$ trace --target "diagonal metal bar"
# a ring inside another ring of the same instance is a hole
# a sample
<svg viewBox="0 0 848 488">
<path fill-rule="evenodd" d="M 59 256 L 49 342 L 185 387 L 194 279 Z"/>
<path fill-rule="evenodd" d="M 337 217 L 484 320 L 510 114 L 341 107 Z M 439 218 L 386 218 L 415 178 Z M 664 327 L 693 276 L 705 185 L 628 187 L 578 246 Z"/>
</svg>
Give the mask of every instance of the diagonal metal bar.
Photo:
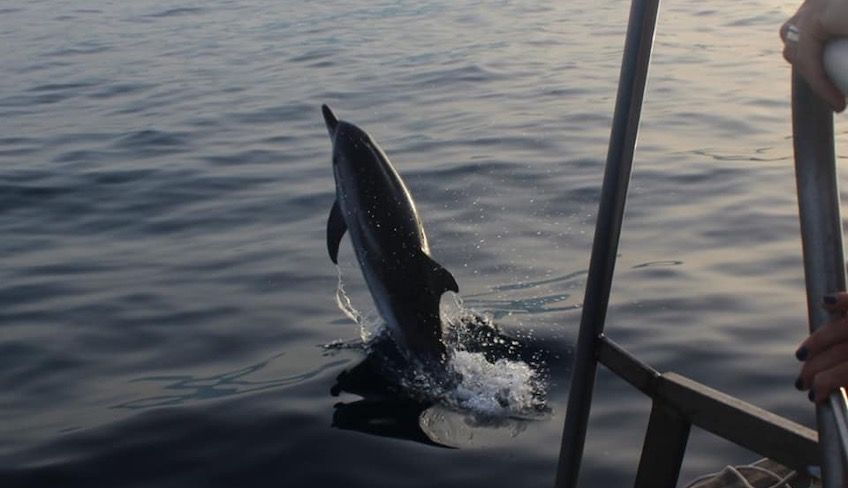
<svg viewBox="0 0 848 488">
<path fill-rule="evenodd" d="M 673 372 L 660 373 L 641 361 L 607 337 L 603 337 L 599 344 L 599 361 L 613 373 L 652 399 L 655 404 L 661 403 L 677 411 L 688 423 L 768 458 L 794 470 L 805 471 L 808 466 L 820 464 L 818 452 L 818 436 L 813 430 Z"/>
<path fill-rule="evenodd" d="M 659 0 L 632 0 L 609 147 L 583 307 L 572 379 L 555 484 L 557 488 L 575 488 L 581 462 L 597 366 L 596 357 L 596 340 L 603 332 L 633 158 L 658 10 Z"/>
<path fill-rule="evenodd" d="M 796 178 L 799 205 L 810 332 L 825 325 L 831 318 L 821 305 L 824 294 L 846 290 L 839 194 L 837 186 L 832 110 L 812 92 L 809 86 L 797 73 L 793 73 L 792 94 L 792 109 Z M 817 406 L 816 413 L 823 472 L 824 488 L 842 487 L 845 470 L 848 465 L 848 421 L 844 388 L 830 396 L 828 404 Z"/>
</svg>

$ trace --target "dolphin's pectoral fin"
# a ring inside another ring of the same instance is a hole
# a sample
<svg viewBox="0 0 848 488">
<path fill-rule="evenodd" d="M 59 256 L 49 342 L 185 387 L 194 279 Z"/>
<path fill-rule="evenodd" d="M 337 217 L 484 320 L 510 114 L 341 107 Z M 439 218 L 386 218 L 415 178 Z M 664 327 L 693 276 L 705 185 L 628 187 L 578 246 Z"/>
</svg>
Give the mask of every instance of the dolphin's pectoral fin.
<svg viewBox="0 0 848 488">
<path fill-rule="evenodd" d="M 458 285 L 450 272 L 426 254 L 422 252 L 420 256 L 423 261 L 423 268 L 427 274 L 428 287 L 435 295 L 439 296 L 447 291 L 451 291 L 458 293 L 459 289 Z"/>
<path fill-rule="evenodd" d="M 330 212 L 330 215 L 327 224 L 327 244 L 330 257 L 333 263 L 337 264 L 339 246 L 342 238 L 347 228 L 346 224 L 341 211 L 338 200 L 335 200 Z"/>
</svg>

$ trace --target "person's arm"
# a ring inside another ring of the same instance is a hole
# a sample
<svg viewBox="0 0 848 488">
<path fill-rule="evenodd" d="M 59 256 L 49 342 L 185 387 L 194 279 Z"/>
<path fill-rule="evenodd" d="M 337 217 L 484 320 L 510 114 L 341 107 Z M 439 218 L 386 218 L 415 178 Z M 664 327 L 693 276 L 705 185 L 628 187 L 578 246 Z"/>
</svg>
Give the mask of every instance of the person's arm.
<svg viewBox="0 0 848 488">
<path fill-rule="evenodd" d="M 845 96 L 828 78 L 825 72 L 822 59 L 824 46 L 827 41 L 835 37 L 848 36 L 848 0 L 806 0 L 797 11 L 780 29 L 780 35 L 784 42 L 783 57 L 792 64 L 810 85 L 812 89 L 836 111 L 840 112 L 846 108 Z"/>
<path fill-rule="evenodd" d="M 796 357 L 804 363 L 799 377 L 796 383 L 797 388 L 803 390 L 810 390 L 810 399 L 818 403 L 825 401 L 831 392 L 842 386 L 848 386 L 848 318 L 844 317 L 848 309 L 848 293 L 842 292 L 825 297 L 825 307 L 832 312 L 838 312 L 840 317 L 821 327 L 802 342 L 796 353 Z"/>
</svg>

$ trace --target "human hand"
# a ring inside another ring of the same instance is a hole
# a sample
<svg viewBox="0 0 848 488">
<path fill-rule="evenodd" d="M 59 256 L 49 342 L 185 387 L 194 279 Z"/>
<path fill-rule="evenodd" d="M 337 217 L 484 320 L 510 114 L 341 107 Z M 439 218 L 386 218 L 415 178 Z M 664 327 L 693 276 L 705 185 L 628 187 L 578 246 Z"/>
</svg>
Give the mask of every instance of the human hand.
<svg viewBox="0 0 848 488">
<path fill-rule="evenodd" d="M 826 42 L 835 37 L 848 36 L 848 0 L 805 0 L 794 15 L 783 24 L 780 30 L 780 36 L 784 43 L 783 56 L 801 75 L 809 84 L 813 91 L 837 112 L 844 110 L 846 106 L 845 96 L 828 78 L 823 65 L 823 52 Z"/>
<path fill-rule="evenodd" d="M 801 390 L 810 390 L 810 399 L 818 403 L 824 402 L 832 391 L 844 386 L 848 386 L 848 319 L 844 316 L 848 308 L 848 293 L 840 292 L 825 297 L 825 306 L 831 313 L 838 313 L 838 317 L 817 330 L 802 342 L 796 353 L 796 357 L 804 363 L 799 377 L 796 383 L 796 387 Z"/>
</svg>

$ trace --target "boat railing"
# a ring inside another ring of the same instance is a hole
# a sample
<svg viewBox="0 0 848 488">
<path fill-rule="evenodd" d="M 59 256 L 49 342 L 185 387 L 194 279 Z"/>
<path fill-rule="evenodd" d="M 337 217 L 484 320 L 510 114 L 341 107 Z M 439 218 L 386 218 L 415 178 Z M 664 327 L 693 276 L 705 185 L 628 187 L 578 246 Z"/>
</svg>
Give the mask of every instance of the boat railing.
<svg viewBox="0 0 848 488">
<path fill-rule="evenodd" d="M 674 373 L 661 373 L 640 361 L 603 334 L 631 170 L 659 4 L 659 0 L 632 0 L 608 152 L 578 337 L 555 486 L 559 488 L 572 488 L 577 486 L 598 362 L 653 400 L 635 483 L 636 488 L 676 486 L 690 431 L 693 425 L 803 473 L 811 466 L 821 466 L 824 488 L 841 487 L 848 463 L 848 419 L 844 388 L 832 395 L 827 403 L 817 406 L 818 432 Z M 835 166 L 832 113 L 799 76 L 793 75 L 793 125 L 799 202 L 810 327 L 813 331 L 831 319 L 820 305 L 822 295 L 845 289 L 841 224 Z"/>
</svg>

